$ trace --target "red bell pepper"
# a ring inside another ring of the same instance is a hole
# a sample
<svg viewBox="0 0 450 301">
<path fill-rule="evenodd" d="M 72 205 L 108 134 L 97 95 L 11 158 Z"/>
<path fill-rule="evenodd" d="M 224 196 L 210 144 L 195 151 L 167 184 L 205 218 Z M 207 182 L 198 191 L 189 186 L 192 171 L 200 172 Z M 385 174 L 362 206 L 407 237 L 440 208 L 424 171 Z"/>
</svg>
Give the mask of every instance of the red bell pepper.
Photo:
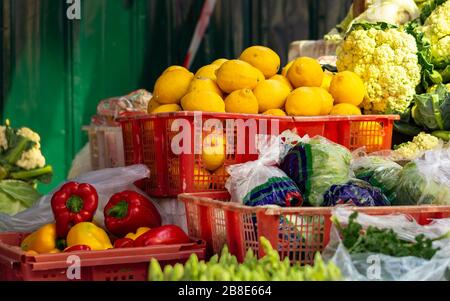
<svg viewBox="0 0 450 301">
<path fill-rule="evenodd" d="M 98 195 L 96 189 L 89 184 L 81 184 L 74 182 L 69 182 L 64 185 L 52 196 L 51 203 L 52 209 L 56 222 L 56 228 L 58 237 L 65 238 L 71 227 L 76 224 L 83 222 L 91 222 L 97 209 L 98 203 Z"/>
<path fill-rule="evenodd" d="M 116 240 L 114 244 L 114 248 L 133 248 L 134 246 L 134 240 L 129 238 L 124 238 Z"/>
<path fill-rule="evenodd" d="M 185 244 L 190 242 L 190 240 L 186 233 L 180 228 L 174 225 L 167 225 L 161 227 L 152 229 L 144 234 L 137 238 L 134 242 L 135 247 L 145 247 L 155 245 L 164 245 Z"/>
<path fill-rule="evenodd" d="M 118 193 L 112 196 L 104 209 L 105 223 L 106 228 L 114 235 L 118 237 L 123 237 L 129 233 L 134 233 L 138 228 L 142 227 L 155 228 L 161 226 L 161 217 L 155 206 L 146 198 L 140 194 L 133 191 L 123 191 L 125 192 Z"/>
<path fill-rule="evenodd" d="M 89 246 L 85 245 L 77 245 L 65 249 L 64 252 L 65 253 L 75 252 L 80 251 L 91 251 L 91 248 Z"/>
</svg>

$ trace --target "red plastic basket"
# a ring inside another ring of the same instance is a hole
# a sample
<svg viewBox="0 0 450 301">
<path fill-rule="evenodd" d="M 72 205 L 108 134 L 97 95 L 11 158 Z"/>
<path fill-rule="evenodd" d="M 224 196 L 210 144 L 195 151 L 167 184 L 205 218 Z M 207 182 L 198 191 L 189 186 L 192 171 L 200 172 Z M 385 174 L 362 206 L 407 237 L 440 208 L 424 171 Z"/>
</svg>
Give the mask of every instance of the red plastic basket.
<svg viewBox="0 0 450 301">
<path fill-rule="evenodd" d="M 218 253 L 226 243 L 231 253 L 237 256 L 238 260 L 242 261 L 248 249 L 252 249 L 257 254 L 264 256 L 263 251 L 259 247 L 259 237 L 266 237 L 279 252 L 282 259 L 288 257 L 293 263 L 312 264 L 316 253 L 322 251 L 329 241 L 331 225 L 331 208 L 275 208 L 249 207 L 230 202 L 230 197 L 228 192 L 184 194 L 179 196 L 179 200 L 185 203 L 188 230 L 190 235 L 201 238 L 207 242 L 208 254 Z M 450 206 L 416 206 L 414 207 L 390 207 L 356 208 L 351 209 L 373 215 L 406 214 L 414 218 L 418 223 L 423 225 L 428 224 L 431 220 L 450 217 Z"/>
<path fill-rule="evenodd" d="M 205 165 L 202 158 L 201 151 L 203 138 L 210 134 L 211 130 L 206 129 L 208 122 L 215 121 L 221 124 L 223 131 L 231 134 L 228 141 L 232 141 L 234 151 L 227 154 L 224 166 L 248 162 L 257 159 L 256 146 L 256 135 L 260 134 L 277 135 L 288 129 L 295 129 L 300 135 L 323 136 L 352 150 L 365 146 L 369 152 L 391 148 L 393 124 L 399 117 L 395 115 L 355 116 L 331 116 L 295 118 L 289 117 L 277 117 L 262 115 L 231 114 L 226 113 L 208 113 L 180 112 L 124 118 L 120 119 L 123 134 L 125 161 L 126 165 L 141 164 L 147 165 L 150 170 L 150 178 L 140 182 L 140 187 L 146 191 L 150 196 L 159 197 L 174 197 L 182 193 L 223 191 L 227 176 L 200 172 Z M 174 153 L 172 144 L 182 140 L 187 143 L 186 152 Z M 179 126 L 184 126 L 185 131 L 181 131 Z"/>
<path fill-rule="evenodd" d="M 147 281 L 149 261 L 153 258 L 157 259 L 163 266 L 168 264 L 183 263 L 187 261 L 192 254 L 196 254 L 200 260 L 205 258 L 206 245 L 204 241 L 199 241 L 184 245 L 157 246 L 142 248 L 114 249 L 103 251 L 92 251 L 52 254 L 43 254 L 35 256 L 29 256 L 18 247 L 26 234 L 16 233 L 1 233 L 0 238 L 0 281 L 69 281 L 68 273 L 74 263 L 69 256 L 78 256 L 80 265 L 80 279 L 72 280 L 91 281 Z"/>
</svg>

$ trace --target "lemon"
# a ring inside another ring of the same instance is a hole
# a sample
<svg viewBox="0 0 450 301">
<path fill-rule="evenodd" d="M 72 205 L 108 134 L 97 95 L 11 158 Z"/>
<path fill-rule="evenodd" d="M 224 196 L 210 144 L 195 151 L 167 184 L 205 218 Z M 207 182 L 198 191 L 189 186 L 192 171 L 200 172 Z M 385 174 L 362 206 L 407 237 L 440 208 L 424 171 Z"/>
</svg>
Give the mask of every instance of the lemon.
<svg viewBox="0 0 450 301">
<path fill-rule="evenodd" d="M 263 113 L 263 115 L 280 116 L 287 116 L 287 115 L 283 110 L 279 109 L 272 109 L 270 110 L 269 110 Z"/>
<path fill-rule="evenodd" d="M 175 65 L 168 67 L 163 73 L 163 74 L 171 71 L 177 70 L 181 70 L 185 71 L 189 73 L 189 70 L 184 67 L 176 65 Z"/>
<path fill-rule="evenodd" d="M 211 173 L 207 170 L 206 169 L 195 166 L 194 169 L 194 190 L 199 191 L 204 191 L 209 189 L 211 182 Z"/>
<path fill-rule="evenodd" d="M 205 137 L 203 141 L 202 162 L 206 169 L 210 171 L 215 171 L 224 164 L 226 157 L 226 147 L 224 138 L 222 134 L 213 133 Z"/>
<path fill-rule="evenodd" d="M 261 71 L 267 79 L 277 74 L 279 70 L 281 62 L 278 54 L 271 49 L 267 47 L 261 46 L 252 46 L 243 51 L 239 59 L 245 61 Z"/>
<path fill-rule="evenodd" d="M 222 166 L 216 170 L 212 175 L 213 189 L 218 190 L 223 190 L 226 182 L 229 177 L 230 176 L 226 170 L 225 166 Z"/>
<path fill-rule="evenodd" d="M 274 76 L 269 79 L 274 80 L 279 81 L 279 82 L 284 84 L 288 86 L 289 90 L 292 91 L 293 89 L 292 85 L 291 84 L 288 79 L 284 76 L 280 75 L 276 75 Z"/>
<path fill-rule="evenodd" d="M 147 111 L 150 114 L 157 108 L 161 105 L 154 99 L 156 98 L 153 98 L 149 101 Z"/>
<path fill-rule="evenodd" d="M 251 65 L 243 61 L 239 60 L 231 60 L 226 62 L 218 69 L 216 73 L 217 77 L 217 83 L 222 91 L 227 93 L 231 93 L 237 90 L 244 89 L 252 89 L 256 87 L 258 83 L 262 80 L 263 76 L 262 72 L 255 68 Z"/>
<path fill-rule="evenodd" d="M 273 109 L 280 109 L 284 107 L 287 98 L 291 91 L 288 86 L 278 81 L 274 80 L 265 80 L 257 85 L 253 92 L 258 100 L 259 108 L 259 112 L 262 113 L 268 110 Z"/>
<path fill-rule="evenodd" d="M 286 103 L 286 111 L 288 115 L 293 116 L 318 116 L 321 114 L 322 106 L 322 98 L 320 94 L 312 88 L 306 87 L 302 87 L 293 91 L 288 97 Z"/>
<path fill-rule="evenodd" d="M 339 73 L 334 76 L 330 86 L 329 90 L 335 100 L 336 104 L 345 103 L 352 104 L 358 106 L 362 104 L 366 92 L 365 87 L 363 82 L 359 76 L 353 72 L 349 71 L 345 71 Z"/>
<path fill-rule="evenodd" d="M 155 101 L 161 104 L 179 104 L 181 99 L 187 92 L 190 84 L 194 76 L 192 73 L 181 70 L 172 70 L 160 76 L 155 85 L 153 94 Z"/>
<path fill-rule="evenodd" d="M 208 78 L 215 81 L 217 80 L 216 74 L 216 70 L 220 68 L 220 66 L 210 64 L 212 65 L 207 65 L 199 69 L 195 75 L 195 77 L 199 77 Z"/>
<path fill-rule="evenodd" d="M 383 126 L 379 122 L 371 121 L 366 122 L 361 122 L 359 126 L 358 137 L 358 144 L 362 146 L 369 146 L 378 149 L 382 147 L 384 141 L 384 137 L 385 133 L 384 134 Z"/>
<path fill-rule="evenodd" d="M 254 114 L 258 114 L 258 102 L 255 96 L 252 91 L 253 90 L 247 89 L 242 89 L 233 92 L 226 97 L 225 102 L 225 108 L 226 112 L 231 113 Z"/>
<path fill-rule="evenodd" d="M 362 115 L 361 110 L 356 106 L 351 104 L 343 103 L 341 104 L 339 104 L 335 105 L 330 113 L 330 115 Z"/>
<path fill-rule="evenodd" d="M 151 114 L 165 113 L 172 112 L 178 112 L 182 111 L 182 108 L 177 104 L 168 104 L 166 105 L 162 105 L 158 107 L 151 112 Z"/>
<path fill-rule="evenodd" d="M 294 88 L 305 87 L 320 87 L 322 84 L 324 76 L 324 73 L 321 66 L 317 60 L 307 57 L 301 57 L 294 61 L 287 74 L 287 76 Z"/>
<path fill-rule="evenodd" d="M 325 71 L 323 81 L 321 87 L 328 91 L 329 91 L 330 86 L 334 76 L 334 74 L 328 71 Z"/>
<path fill-rule="evenodd" d="M 293 61 L 289 62 L 282 70 L 282 76 L 287 77 L 288 72 L 289 70 L 292 66 L 295 61 L 294 59 Z"/>
<path fill-rule="evenodd" d="M 228 59 L 222 58 L 220 59 L 218 59 L 213 62 L 212 65 L 216 65 L 220 67 L 226 62 L 228 61 Z"/>
<path fill-rule="evenodd" d="M 205 91 L 194 91 L 187 94 L 182 98 L 181 102 L 182 108 L 186 111 L 192 111 L 213 112 L 225 112 L 225 105 L 223 100 L 220 96 L 213 92 Z"/>
<path fill-rule="evenodd" d="M 328 91 L 323 88 L 314 87 L 312 88 L 316 93 L 320 94 L 322 100 L 321 111 L 320 115 L 329 115 L 333 108 L 334 104 L 334 100 L 332 96 Z"/>
<path fill-rule="evenodd" d="M 189 92 L 200 91 L 207 91 L 212 92 L 217 94 L 221 97 L 223 97 L 223 93 L 222 92 L 218 86 L 215 81 L 209 78 L 197 77 L 195 77 L 192 81 L 188 90 L 188 94 Z"/>
</svg>

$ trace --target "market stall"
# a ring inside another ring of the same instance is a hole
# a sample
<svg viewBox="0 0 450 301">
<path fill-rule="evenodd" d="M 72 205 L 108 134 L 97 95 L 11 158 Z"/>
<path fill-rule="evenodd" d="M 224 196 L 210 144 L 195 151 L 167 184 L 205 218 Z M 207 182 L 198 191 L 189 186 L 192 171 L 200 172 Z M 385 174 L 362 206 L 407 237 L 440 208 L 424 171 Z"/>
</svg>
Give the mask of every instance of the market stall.
<svg viewBox="0 0 450 301">
<path fill-rule="evenodd" d="M 28 128 L 13 128 L 9 122 L 0 128 L 0 192 L 2 197 L 0 223 L 0 280 L 113 280 L 226 281 L 449 280 L 450 258 L 450 52 L 447 30 L 450 26 L 450 1 L 387 1 L 355 1 L 346 19 L 320 41 L 302 41 L 291 44 L 289 64 L 281 66 L 280 54 L 265 46 L 249 46 L 236 58 L 220 58 L 194 71 L 184 66 L 168 66 L 157 80 L 152 91 L 138 90 L 126 95 L 100 101 L 89 126 L 83 127 L 89 136 L 89 145 L 75 158 L 69 179 L 44 197 L 38 194 L 35 184 L 48 182 L 52 170 L 40 152 L 40 136 Z M 69 255 L 78 256 L 82 263 L 81 272 L 69 275 Z M 376 275 L 368 274 L 368 256 L 378 256 L 381 267 Z M 408 137 L 405 143 L 396 146 L 393 140 L 399 133 Z"/>
</svg>

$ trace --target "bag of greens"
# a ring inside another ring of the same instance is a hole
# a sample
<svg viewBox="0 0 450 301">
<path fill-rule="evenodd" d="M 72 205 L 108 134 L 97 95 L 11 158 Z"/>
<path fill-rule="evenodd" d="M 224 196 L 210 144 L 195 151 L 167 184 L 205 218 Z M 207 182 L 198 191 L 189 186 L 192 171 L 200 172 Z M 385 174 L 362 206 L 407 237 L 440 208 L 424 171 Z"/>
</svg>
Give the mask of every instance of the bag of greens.
<svg viewBox="0 0 450 301">
<path fill-rule="evenodd" d="M 399 174 L 399 178 L 396 191 L 397 197 L 396 205 L 450 205 L 450 148 L 445 148 L 427 152 L 424 156 L 411 162 L 405 166 Z"/>
<path fill-rule="evenodd" d="M 309 139 L 305 138 L 298 144 L 289 151 L 282 161 L 280 167 L 297 185 L 308 204 L 317 207 L 322 206 L 324 201 L 324 195 L 332 185 L 346 184 L 350 179 L 350 163 L 352 156 L 351 152 L 343 146 L 334 143 L 320 136 Z"/>
</svg>

